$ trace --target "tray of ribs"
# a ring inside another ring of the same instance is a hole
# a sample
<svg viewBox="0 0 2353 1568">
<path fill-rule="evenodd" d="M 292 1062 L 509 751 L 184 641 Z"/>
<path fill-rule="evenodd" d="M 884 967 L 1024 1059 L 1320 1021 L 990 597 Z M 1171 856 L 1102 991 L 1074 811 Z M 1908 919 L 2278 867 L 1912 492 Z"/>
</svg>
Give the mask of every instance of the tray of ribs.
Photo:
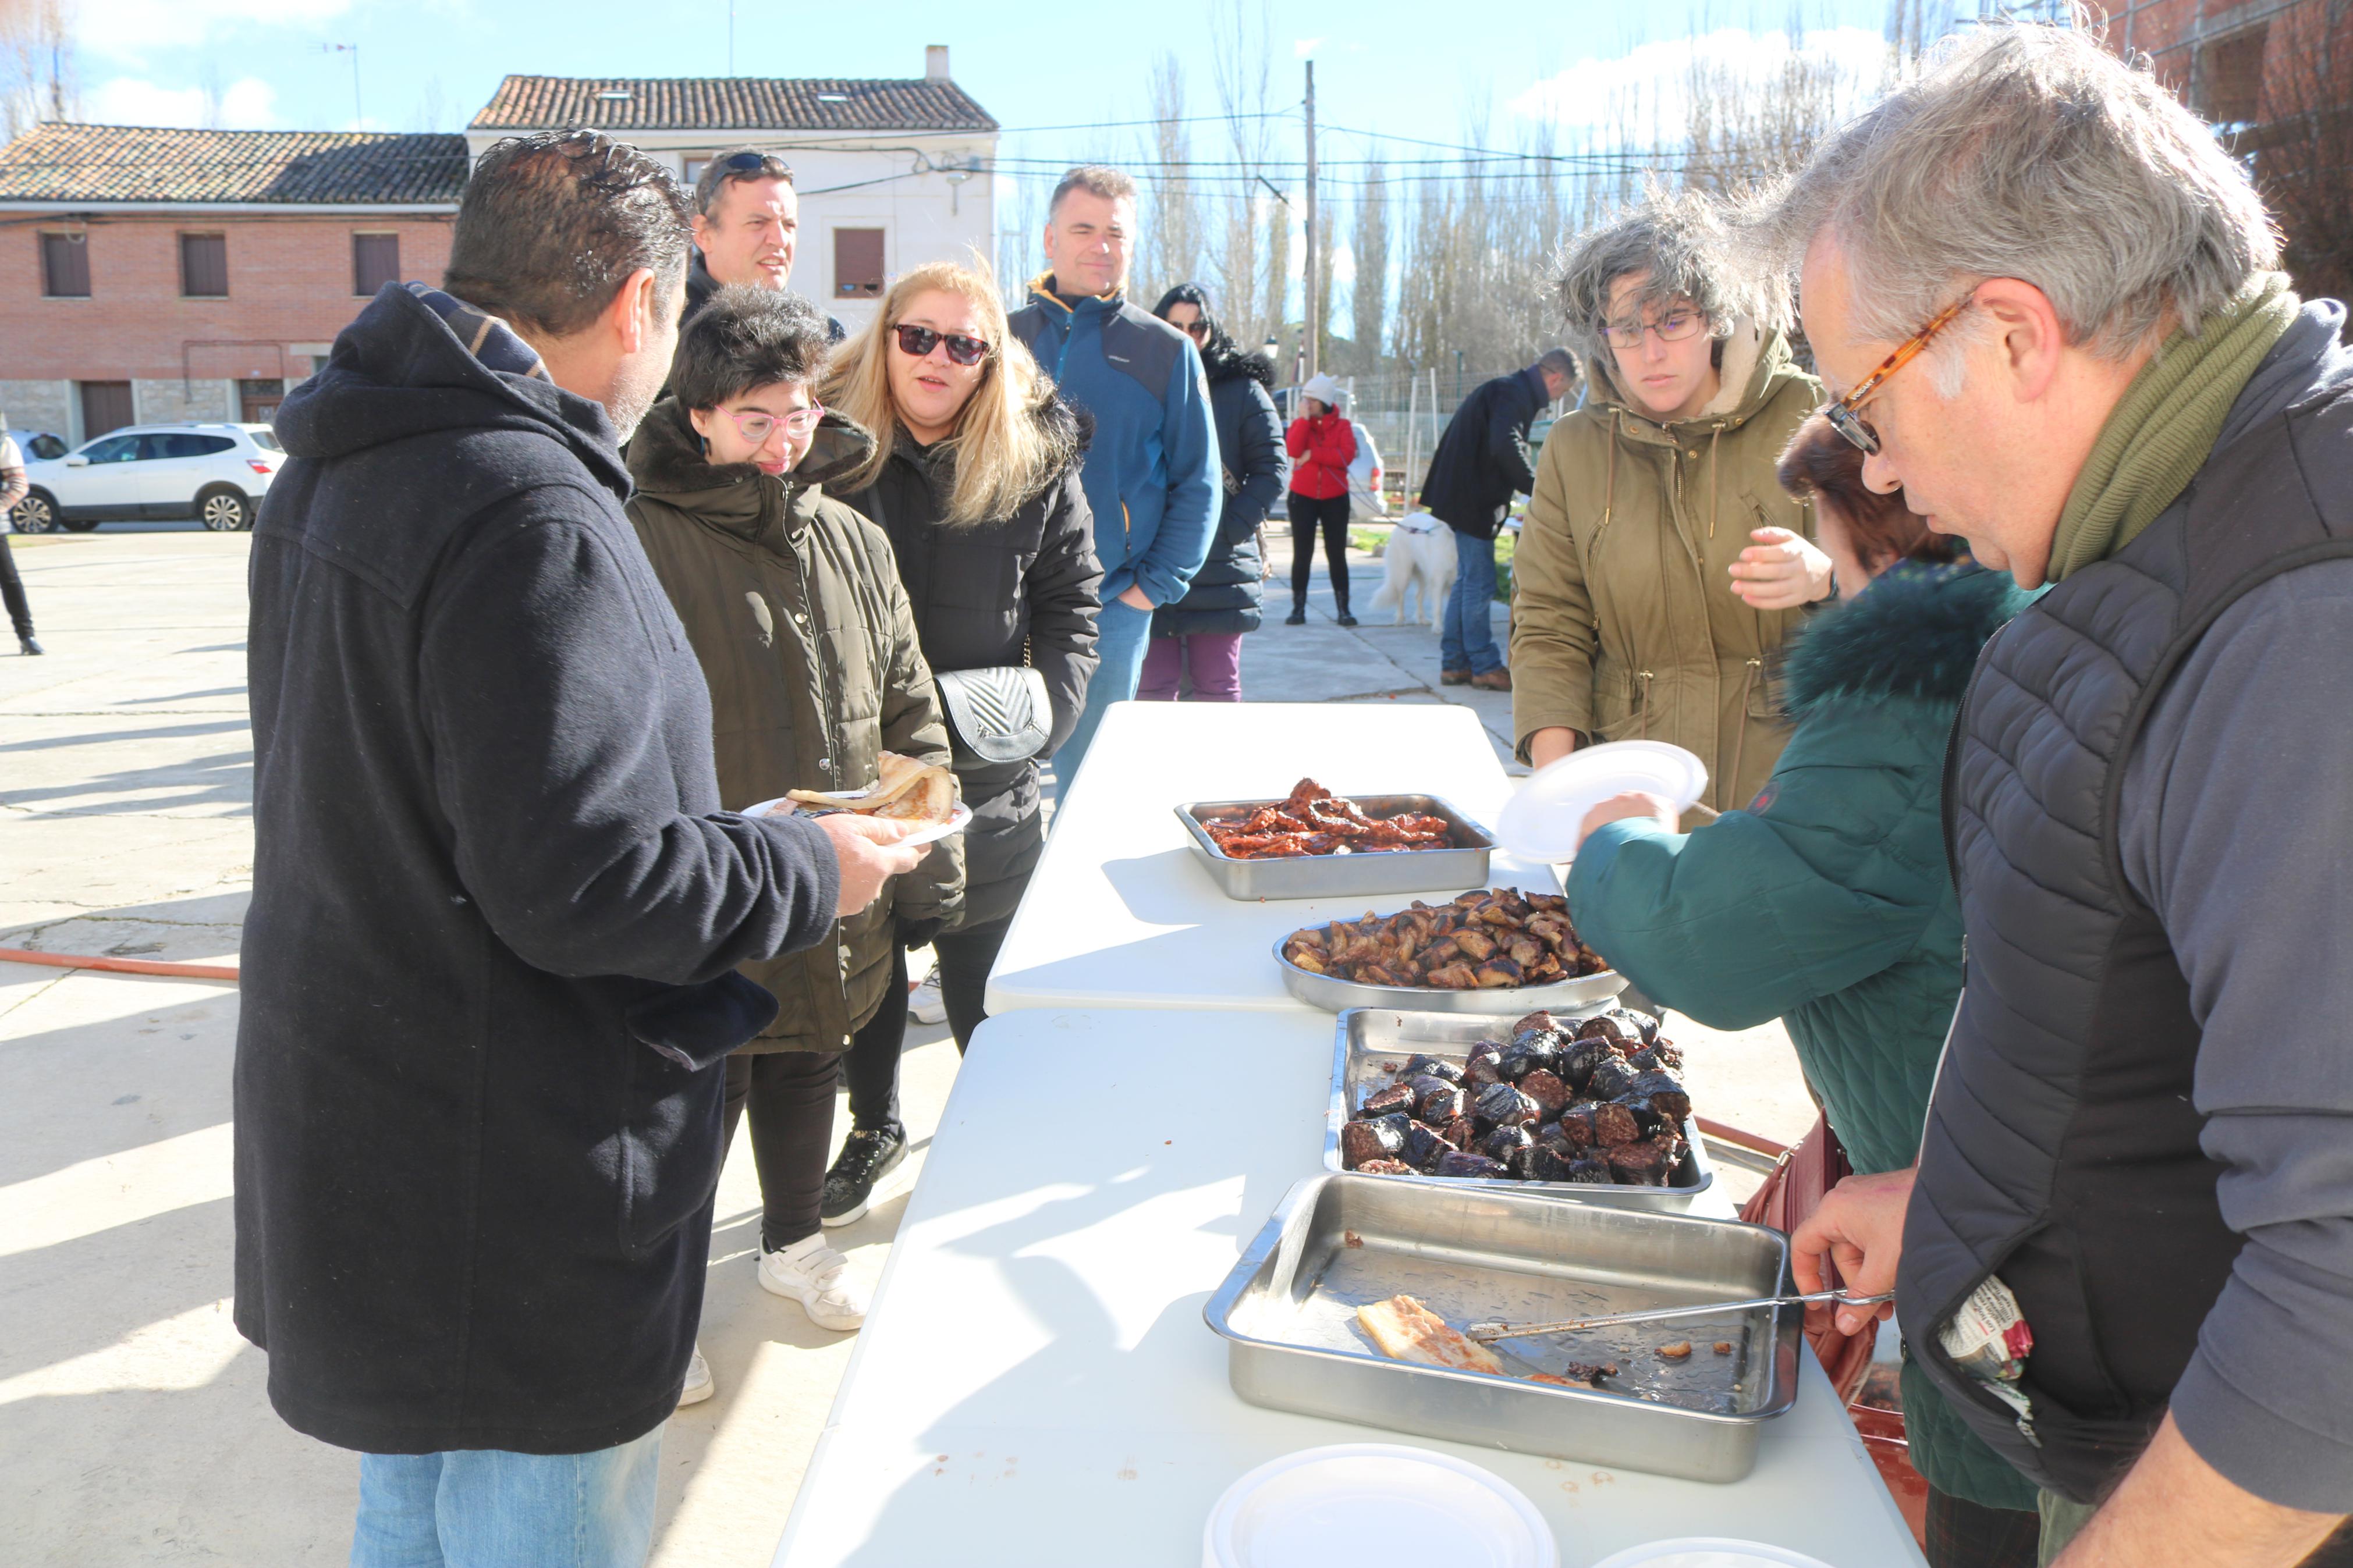
<svg viewBox="0 0 2353 1568">
<path fill-rule="evenodd" d="M 1538 1012 L 1520 1018 L 1367 1008 L 1345 1011 L 1338 1016 L 1324 1148 L 1324 1166 L 1403 1181 L 1488 1186 L 1623 1205 L 1683 1210 L 1715 1180 L 1681 1075 L 1682 1057 L 1652 1016 L 1620 1006 L 1579 1016 Z"/>
<path fill-rule="evenodd" d="M 1312 1176 L 1293 1185 L 1205 1307 L 1207 1324 L 1228 1342 L 1229 1384 L 1250 1403 L 1488 1447 L 1715 1482 L 1737 1481 L 1751 1471 L 1764 1423 L 1791 1409 L 1797 1394 L 1802 1308 L 1763 1306 L 1664 1323 L 1615 1324 L 1480 1345 L 1462 1331 L 1478 1321 L 1555 1321 L 1782 1293 L 1789 1279 L 1788 1238 L 1766 1226 L 1463 1184 L 1441 1189 L 1344 1173 Z"/>
<path fill-rule="evenodd" d="M 1296 930 L 1276 943 L 1275 954 L 1286 988 L 1300 1000 L 1336 1013 L 1355 1006 L 1513 1016 L 1545 1009 L 1569 1010 L 1609 1001 L 1627 983 L 1577 937 L 1561 895 L 1482 887 L 1435 907 L 1416 900 L 1406 910 Z"/>
<path fill-rule="evenodd" d="M 1203 865 L 1227 896 L 1240 901 L 1456 889 L 1484 885 L 1494 839 L 1489 830 L 1441 798 L 1420 793 L 1339 797 L 1311 779 L 1302 779 L 1286 799 L 1183 803 L 1174 808 Z"/>
</svg>

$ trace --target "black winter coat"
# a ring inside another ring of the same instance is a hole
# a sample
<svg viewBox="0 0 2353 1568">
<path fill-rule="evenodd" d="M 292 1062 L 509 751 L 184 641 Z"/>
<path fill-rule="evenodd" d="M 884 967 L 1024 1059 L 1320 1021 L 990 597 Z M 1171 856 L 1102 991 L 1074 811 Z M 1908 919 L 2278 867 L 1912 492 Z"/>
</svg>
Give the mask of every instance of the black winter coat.
<svg viewBox="0 0 2353 1568">
<path fill-rule="evenodd" d="M 1535 482 L 1534 460 L 1527 438 L 1534 418 L 1548 401 L 1541 370 L 1534 366 L 1484 382 L 1469 395 L 1446 427 L 1433 453 L 1419 503 L 1459 532 L 1490 540 L 1497 535 L 1514 493 L 1532 493 Z"/>
<path fill-rule="evenodd" d="M 828 937 L 839 892 L 838 865 L 819 829 L 797 819 L 747 821 L 720 810 L 703 676 L 620 507 L 628 485 L 604 409 L 526 373 L 536 356 L 485 317 L 446 322 L 447 297 L 390 284 L 338 338 L 329 365 L 286 399 L 277 427 L 290 456 L 259 515 L 249 567 L 256 856 L 234 1078 L 237 1327 L 268 1352 L 270 1400 L 291 1426 L 335 1446 L 390 1454 L 478 1447 L 572 1454 L 627 1442 L 663 1422 L 677 1401 L 700 1318 L 717 1170 L 723 1055 L 764 1026 L 776 1004 L 734 966 Z"/>
<path fill-rule="evenodd" d="M 1052 731 L 1039 756 L 1050 756 L 1070 737 L 1084 707 L 1087 686 L 1097 663 L 1095 626 L 1103 572 L 1094 553 L 1090 510 L 1080 482 L 1079 458 L 1084 445 L 1079 416 L 1057 396 L 1034 411 L 1065 457 L 1052 479 L 1006 520 L 958 527 L 939 521 L 954 478 L 954 447 L 946 441 L 925 448 L 898 428 L 891 457 L 871 486 L 837 497 L 881 526 L 890 538 L 925 660 L 935 673 L 1025 663 L 1042 672 L 1052 705 Z M 1037 765 L 1028 760 L 957 771 L 964 798 L 975 816 L 964 834 L 965 903 L 955 929 L 972 929 L 1008 918 L 1018 905 L 1046 839 Z"/>
<path fill-rule="evenodd" d="M 1208 555 L 1182 601 L 1155 609 L 1151 635 L 1241 634 L 1256 630 L 1261 623 L 1261 563 L 1257 530 L 1283 492 L 1286 469 L 1282 423 L 1269 394 L 1274 373 L 1263 355 L 1228 350 L 1205 365 L 1222 469 L 1222 509 Z"/>
</svg>

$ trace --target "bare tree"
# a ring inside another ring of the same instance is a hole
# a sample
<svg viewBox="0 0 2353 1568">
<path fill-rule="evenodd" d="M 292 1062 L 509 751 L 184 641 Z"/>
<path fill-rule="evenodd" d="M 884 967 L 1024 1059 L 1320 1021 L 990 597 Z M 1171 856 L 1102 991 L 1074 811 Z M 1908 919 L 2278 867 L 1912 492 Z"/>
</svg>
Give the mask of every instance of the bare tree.
<svg viewBox="0 0 2353 1568">
<path fill-rule="evenodd" d="M 2267 57 L 2281 63 L 2265 68 L 2255 123 L 2225 138 L 2235 152 L 2251 156 L 2257 183 L 2284 235 L 2284 263 L 2305 296 L 2353 297 L 2353 0 L 2311 0 L 2274 18 Z"/>
<path fill-rule="evenodd" d="M 1363 372 L 1377 371 L 1380 366 L 1388 321 L 1390 223 L 1385 163 L 1377 153 L 1366 162 L 1356 204 L 1350 246 L 1354 275 L 1351 303 L 1354 360 L 1347 369 Z"/>
<path fill-rule="evenodd" d="M 206 130 L 220 130 L 226 127 L 225 93 L 217 60 L 207 55 L 200 68 L 199 79 L 202 125 Z"/>
<path fill-rule="evenodd" d="M 0 125 L 9 141 L 42 121 L 69 120 L 79 114 L 79 89 L 74 64 L 75 44 L 70 0 L 16 0 L 0 8 Z"/>
<path fill-rule="evenodd" d="M 1288 295 L 1288 206 L 1267 176 L 1273 156 L 1271 24 L 1264 0 L 1253 7 L 1242 0 L 1233 0 L 1210 16 L 1214 87 L 1226 133 L 1228 161 L 1221 216 L 1207 248 L 1228 327 L 1239 342 L 1252 343 L 1282 329 Z"/>
<path fill-rule="evenodd" d="M 1145 287 L 1136 292 L 1155 296 L 1170 287 L 1196 279 L 1203 249 L 1202 217 L 1192 172 L 1191 139 L 1187 119 L 1187 93 L 1181 64 L 1173 52 L 1163 51 L 1154 59 L 1149 84 L 1153 122 L 1145 145 L 1149 206 L 1141 216 L 1142 251 L 1136 271 Z"/>
</svg>

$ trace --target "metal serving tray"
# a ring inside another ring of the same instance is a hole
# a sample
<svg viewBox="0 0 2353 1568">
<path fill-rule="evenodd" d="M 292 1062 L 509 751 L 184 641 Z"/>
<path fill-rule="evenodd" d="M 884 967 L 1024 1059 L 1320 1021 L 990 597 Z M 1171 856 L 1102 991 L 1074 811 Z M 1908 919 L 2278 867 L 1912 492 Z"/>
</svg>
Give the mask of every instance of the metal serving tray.
<svg viewBox="0 0 2353 1568">
<path fill-rule="evenodd" d="M 1282 799 L 1184 803 L 1175 808 L 1207 870 L 1227 896 L 1237 900 L 1289 900 L 1424 891 L 1459 892 L 1486 885 L 1494 838 L 1491 831 L 1440 797 L 1418 794 L 1348 796 L 1366 816 L 1384 817 L 1409 811 L 1445 818 L 1461 847 L 1366 852 L 1264 859 L 1237 859 L 1225 855 L 1201 826 L 1207 814 L 1282 805 Z"/>
<path fill-rule="evenodd" d="M 1504 1041 L 1516 1017 L 1355 1008 L 1340 1013 L 1336 1025 L 1332 1094 L 1327 1111 L 1324 1162 L 1327 1171 L 1343 1172 L 1340 1131 L 1366 1096 L 1398 1081 L 1381 1068 L 1420 1052 L 1461 1065 L 1480 1040 Z M 1687 1119 L 1682 1132 L 1688 1146 L 1665 1187 L 1624 1184 L 1599 1184 L 1374 1173 L 1369 1180 L 1493 1189 L 1668 1210 L 1686 1210 L 1694 1197 L 1712 1187 L 1714 1174 L 1694 1119 Z M 1597 1005 L 1581 1010 L 1587 1015 L 1603 1010 Z"/>
<path fill-rule="evenodd" d="M 1493 1347 L 1512 1375 L 1498 1376 L 1394 1361 L 1381 1355 L 1355 1322 L 1356 1307 L 1407 1292 L 1458 1328 L 1482 1319 L 1540 1321 L 1775 1294 L 1789 1289 L 1787 1238 L 1765 1226 L 1454 1184 L 1451 1189 L 1329 1173 L 1297 1183 L 1205 1307 L 1207 1323 L 1229 1342 L 1229 1382 L 1239 1397 L 1254 1404 L 1484 1447 L 1716 1482 L 1737 1481 L 1751 1470 L 1762 1425 L 1795 1403 L 1802 1310 L 1787 1307 L 1501 1343 Z M 1564 1373 L 1569 1362 L 1614 1363 L 1620 1372 L 1596 1388 L 1529 1383 L 1530 1372 Z M 1661 1344 L 1688 1339 L 1694 1353 L 1679 1362 L 1658 1356 Z"/>
<path fill-rule="evenodd" d="M 1336 1013 L 1363 1008 L 1509 1016 L 1513 1019 L 1533 1011 L 1574 1012 L 1605 1006 L 1629 984 L 1623 975 L 1613 970 L 1535 986 L 1454 990 L 1434 987 L 1388 986 L 1350 981 L 1302 969 L 1283 955 L 1291 933 L 1287 932 L 1273 945 L 1272 953 L 1289 994 L 1308 1005 Z"/>
</svg>

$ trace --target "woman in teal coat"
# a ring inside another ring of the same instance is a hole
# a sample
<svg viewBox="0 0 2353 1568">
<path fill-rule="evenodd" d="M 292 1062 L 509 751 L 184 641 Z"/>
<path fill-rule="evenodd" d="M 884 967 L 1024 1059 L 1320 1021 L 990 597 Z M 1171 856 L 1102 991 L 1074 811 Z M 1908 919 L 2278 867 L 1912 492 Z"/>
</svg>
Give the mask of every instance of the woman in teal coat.
<svg viewBox="0 0 2353 1568">
<path fill-rule="evenodd" d="M 1810 1086 L 1857 1173 L 1902 1169 L 1915 1163 L 1941 1047 L 1961 984 L 1961 921 L 1943 845 L 1939 791 L 1947 741 L 1977 656 L 1987 638 L 2029 601 L 2007 576 L 1968 563 L 1957 539 L 1930 533 L 1901 500 L 1863 488 L 1861 454 L 1817 416 L 1799 428 L 1779 466 L 1782 485 L 1816 504 L 1820 545 L 1832 556 L 1842 602 L 1792 639 L 1783 677 L 1793 736 L 1755 803 L 1693 834 L 1682 834 L 1668 803 L 1640 794 L 1607 801 L 1589 816 L 1566 891 L 1579 933 L 1652 999 L 1711 1026 L 1737 1030 L 1783 1017 Z M 1934 1568 L 2033 1568 L 2038 1531 L 2035 1488 L 1969 1434 L 1908 1362 L 1902 1384 L 1912 1461 L 1929 1484 L 1928 1558 Z"/>
</svg>

